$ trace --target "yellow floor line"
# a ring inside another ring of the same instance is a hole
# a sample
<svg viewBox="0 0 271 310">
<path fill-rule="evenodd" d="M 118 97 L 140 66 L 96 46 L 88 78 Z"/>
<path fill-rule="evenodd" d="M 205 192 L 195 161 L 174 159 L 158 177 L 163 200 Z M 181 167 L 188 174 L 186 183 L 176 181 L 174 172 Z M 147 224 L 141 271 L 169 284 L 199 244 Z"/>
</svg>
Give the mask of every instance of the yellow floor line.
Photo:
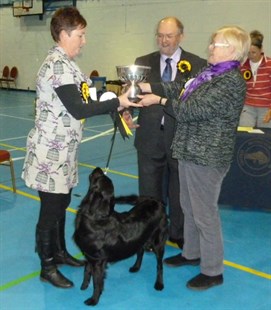
<svg viewBox="0 0 271 310">
<path fill-rule="evenodd" d="M 107 172 L 110 173 L 123 176 L 135 179 L 138 179 L 138 176 L 130 174 L 124 173 L 119 171 L 108 169 Z M 97 167 L 89 164 L 81 163 L 79 163 L 79 167 L 80 166 L 93 169 Z M 102 168 L 104 167 L 100 167 L 104 170 L 106 170 Z"/>
<path fill-rule="evenodd" d="M 271 274 L 264 273 L 248 267 L 243 266 L 239 264 L 234 263 L 226 260 L 223 261 L 224 265 L 232 267 L 236 269 L 238 269 L 252 274 L 257 276 L 271 280 Z M 169 241 L 167 241 L 167 245 L 177 248 L 178 248 L 177 244 L 173 243 Z"/>
<path fill-rule="evenodd" d="M 254 269 L 237 264 L 229 261 L 224 260 L 224 265 L 226 265 L 234 268 L 237 269 L 250 273 L 257 276 L 265 278 L 269 280 L 271 280 L 271 274 L 266 274 L 268 273 L 261 272 Z"/>
<path fill-rule="evenodd" d="M 9 149 L 22 151 L 26 152 L 26 148 L 24 147 L 17 147 L 13 145 L 2 143 L 0 143 L 0 146 L 6 148 L 4 149 Z"/>
<path fill-rule="evenodd" d="M 266 279 L 271 280 L 271 274 L 269 274 L 247 267 L 225 260 L 223 261 L 225 265 L 252 274 Z M 30 194 L 19 190 L 17 190 L 16 193 L 17 194 L 39 201 L 39 197 Z M 0 184 L 0 188 L 11 191 L 12 193 L 12 187 L 9 187 L 2 184 Z M 69 207 L 68 206 L 67 211 L 76 214 L 77 212 L 78 211 L 74 209 Z M 178 248 L 178 246 L 177 245 L 173 243 L 168 241 L 166 245 L 172 246 Z M 115 173 L 119 175 L 123 175 L 127 176 L 127 175 L 116 171 L 110 170 L 111 173 Z M 84 164 L 79 164 L 82 166 L 88 167 L 95 168 L 95 166 Z"/>
<path fill-rule="evenodd" d="M 36 196 L 25 192 L 17 189 L 15 194 L 20 194 L 18 195 L 24 196 L 28 198 L 32 198 L 31 199 L 39 201 L 40 200 L 39 197 Z M 2 184 L 0 184 L 0 188 L 6 190 L 13 192 L 13 188 Z"/>
</svg>

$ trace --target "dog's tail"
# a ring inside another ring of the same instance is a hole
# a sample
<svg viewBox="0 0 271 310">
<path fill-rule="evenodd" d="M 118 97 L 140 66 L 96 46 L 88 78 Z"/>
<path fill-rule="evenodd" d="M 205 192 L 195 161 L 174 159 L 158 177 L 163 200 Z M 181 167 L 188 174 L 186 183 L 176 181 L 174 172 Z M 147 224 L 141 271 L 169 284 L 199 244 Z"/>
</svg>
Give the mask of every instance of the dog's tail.
<svg viewBox="0 0 271 310">
<path fill-rule="evenodd" d="M 132 194 L 134 195 L 122 196 L 115 197 L 115 204 L 123 204 L 136 205 L 136 202 L 137 204 L 139 198 L 138 195 Z"/>
</svg>

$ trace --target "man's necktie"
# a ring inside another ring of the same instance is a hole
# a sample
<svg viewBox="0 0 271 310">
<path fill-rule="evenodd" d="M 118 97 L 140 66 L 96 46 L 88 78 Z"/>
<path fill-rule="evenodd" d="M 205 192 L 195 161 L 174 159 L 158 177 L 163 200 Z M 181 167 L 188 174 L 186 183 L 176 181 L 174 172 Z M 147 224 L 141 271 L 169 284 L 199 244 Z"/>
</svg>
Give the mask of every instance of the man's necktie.
<svg viewBox="0 0 271 310">
<path fill-rule="evenodd" d="M 162 75 L 162 79 L 164 82 L 168 82 L 171 81 L 172 75 L 171 58 L 168 58 L 164 61 L 166 62 L 166 66 L 164 70 Z"/>
<path fill-rule="evenodd" d="M 168 58 L 164 61 L 166 62 L 166 66 L 163 72 L 162 76 L 162 80 L 165 82 L 170 82 L 172 77 L 172 73 L 171 60 L 173 59 L 169 58 Z M 161 122 L 160 130 L 164 130 L 164 117 L 163 115 Z"/>
</svg>

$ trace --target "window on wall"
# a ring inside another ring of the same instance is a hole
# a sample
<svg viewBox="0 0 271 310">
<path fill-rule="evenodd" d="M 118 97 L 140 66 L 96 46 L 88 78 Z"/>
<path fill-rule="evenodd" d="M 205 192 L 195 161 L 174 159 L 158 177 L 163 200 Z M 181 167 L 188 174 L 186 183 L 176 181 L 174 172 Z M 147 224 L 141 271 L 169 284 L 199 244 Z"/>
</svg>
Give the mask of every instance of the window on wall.
<svg viewBox="0 0 271 310">
<path fill-rule="evenodd" d="M 14 1 L 15 0 L 0 0 L 0 7 L 3 6 L 1 7 L 6 6 L 12 6 Z"/>
</svg>

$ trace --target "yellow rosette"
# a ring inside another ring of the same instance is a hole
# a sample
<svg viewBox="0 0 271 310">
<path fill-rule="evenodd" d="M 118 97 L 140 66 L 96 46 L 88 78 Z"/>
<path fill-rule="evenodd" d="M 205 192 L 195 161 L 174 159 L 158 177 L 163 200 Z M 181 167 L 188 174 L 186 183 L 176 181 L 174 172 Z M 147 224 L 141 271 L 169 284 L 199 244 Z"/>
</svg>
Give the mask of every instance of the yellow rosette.
<svg viewBox="0 0 271 310">
<path fill-rule="evenodd" d="M 180 60 L 177 65 L 178 70 L 182 73 L 186 72 L 190 72 L 192 68 L 191 63 L 189 61 L 185 60 Z"/>
<path fill-rule="evenodd" d="M 252 74 L 251 70 L 246 70 L 243 72 L 243 76 L 246 81 L 251 79 L 252 75 Z"/>
<path fill-rule="evenodd" d="M 86 103 L 87 105 L 88 103 L 88 102 L 90 95 L 89 87 L 87 83 L 86 82 L 82 82 L 81 85 L 81 95 L 83 99 Z"/>
<path fill-rule="evenodd" d="M 81 84 L 80 93 L 81 91 L 81 96 L 83 100 L 87 105 L 90 97 L 90 93 L 88 84 L 86 82 L 82 82 Z M 85 119 L 83 119 L 82 118 L 81 123 L 84 123 L 85 121 Z"/>
</svg>

